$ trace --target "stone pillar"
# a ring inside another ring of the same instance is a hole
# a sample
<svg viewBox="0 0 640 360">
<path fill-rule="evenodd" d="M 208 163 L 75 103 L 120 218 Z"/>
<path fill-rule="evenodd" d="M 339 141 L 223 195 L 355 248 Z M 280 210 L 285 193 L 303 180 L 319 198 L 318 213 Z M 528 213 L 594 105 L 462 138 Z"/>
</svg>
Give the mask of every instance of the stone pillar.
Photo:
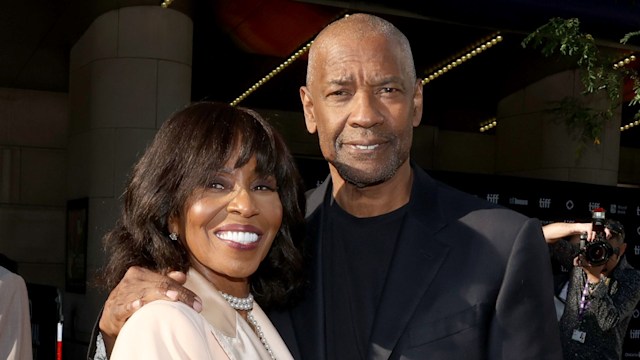
<svg viewBox="0 0 640 360">
<path fill-rule="evenodd" d="M 120 210 L 120 197 L 124 189 L 125 182 L 133 164 L 153 137 L 161 123 L 173 112 L 190 102 L 193 22 L 185 13 L 157 6 L 132 6 L 110 11 L 97 17 L 71 50 L 69 97 L 70 118 L 69 133 L 68 199 L 88 198 L 87 290 L 85 294 L 64 293 L 65 332 L 73 331 L 78 341 L 88 341 L 95 319 L 107 295 L 93 286 L 95 272 L 105 261 L 101 240 L 105 232 L 113 227 Z"/>
<path fill-rule="evenodd" d="M 569 70 L 546 77 L 515 92 L 501 100 L 498 105 L 498 125 L 496 135 L 496 174 L 555 180 L 578 182 L 605 185 L 617 185 L 620 147 L 620 128 L 621 115 L 619 106 L 615 112 L 612 120 L 605 124 L 599 145 L 589 144 L 579 156 L 577 151 L 579 144 L 564 122 L 548 112 L 552 104 L 568 96 L 579 97 L 583 88 L 578 70 Z M 593 94 L 587 97 L 590 106 L 596 108 L 606 108 L 609 104 L 605 95 Z"/>
</svg>

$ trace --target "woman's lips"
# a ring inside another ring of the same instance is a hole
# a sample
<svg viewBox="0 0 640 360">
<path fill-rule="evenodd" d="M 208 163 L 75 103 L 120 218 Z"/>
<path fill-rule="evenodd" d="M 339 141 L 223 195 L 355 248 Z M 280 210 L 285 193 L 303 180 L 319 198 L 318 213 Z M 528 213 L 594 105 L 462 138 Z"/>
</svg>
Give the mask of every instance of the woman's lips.
<svg viewBox="0 0 640 360">
<path fill-rule="evenodd" d="M 219 231 L 214 234 L 218 237 L 223 240 L 243 244 L 249 244 L 254 243 L 259 240 L 259 236 L 256 232 L 233 231 Z"/>
</svg>

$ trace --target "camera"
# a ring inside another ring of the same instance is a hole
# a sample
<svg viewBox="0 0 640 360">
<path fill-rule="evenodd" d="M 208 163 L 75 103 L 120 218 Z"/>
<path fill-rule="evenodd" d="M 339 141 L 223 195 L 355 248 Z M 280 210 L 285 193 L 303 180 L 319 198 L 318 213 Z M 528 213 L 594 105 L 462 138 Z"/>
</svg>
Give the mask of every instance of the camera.
<svg viewBox="0 0 640 360">
<path fill-rule="evenodd" d="M 614 249 L 608 242 L 596 240 L 597 241 L 587 243 L 585 247 L 581 250 L 585 258 L 592 266 L 598 266 L 603 264 L 607 262 L 610 256 L 614 254 Z"/>
<path fill-rule="evenodd" d="M 607 242 L 605 230 L 605 210 L 601 208 L 596 208 L 592 214 L 592 230 L 597 234 L 593 242 L 586 242 L 586 233 L 584 239 L 581 234 L 580 246 L 581 252 L 587 262 L 593 266 L 598 266 L 607 262 L 610 256 L 614 254 L 614 248 Z"/>
</svg>

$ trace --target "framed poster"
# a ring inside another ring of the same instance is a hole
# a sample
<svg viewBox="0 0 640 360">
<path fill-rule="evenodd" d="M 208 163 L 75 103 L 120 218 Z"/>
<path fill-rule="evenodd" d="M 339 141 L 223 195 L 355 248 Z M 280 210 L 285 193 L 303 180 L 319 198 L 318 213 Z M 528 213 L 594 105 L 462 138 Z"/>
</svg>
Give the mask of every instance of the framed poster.
<svg viewBox="0 0 640 360">
<path fill-rule="evenodd" d="M 87 246 L 88 232 L 88 198 L 68 200 L 67 205 L 66 228 L 66 256 L 65 287 L 67 292 L 81 293 L 85 293 L 86 289 Z"/>
</svg>

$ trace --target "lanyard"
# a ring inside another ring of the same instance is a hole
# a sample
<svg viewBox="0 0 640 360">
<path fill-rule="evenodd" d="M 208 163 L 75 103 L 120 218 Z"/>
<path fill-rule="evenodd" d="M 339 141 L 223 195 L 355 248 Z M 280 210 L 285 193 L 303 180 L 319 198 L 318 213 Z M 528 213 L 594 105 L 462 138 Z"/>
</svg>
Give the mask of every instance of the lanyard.
<svg viewBox="0 0 640 360">
<path fill-rule="evenodd" d="M 590 301 L 589 296 L 590 292 L 588 278 L 585 279 L 585 284 L 581 297 L 579 305 L 579 313 L 578 320 L 581 321 L 585 313 L 589 307 L 590 305 Z"/>
</svg>

